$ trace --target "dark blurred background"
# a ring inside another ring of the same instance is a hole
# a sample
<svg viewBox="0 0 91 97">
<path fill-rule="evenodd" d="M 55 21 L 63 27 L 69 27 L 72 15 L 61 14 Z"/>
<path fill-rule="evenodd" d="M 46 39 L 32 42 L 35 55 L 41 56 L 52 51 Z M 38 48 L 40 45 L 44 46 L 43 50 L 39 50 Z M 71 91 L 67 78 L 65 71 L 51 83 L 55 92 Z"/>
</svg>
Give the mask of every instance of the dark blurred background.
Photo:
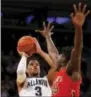
<svg viewBox="0 0 91 97">
<path fill-rule="evenodd" d="M 91 0 L 3 0 L 1 2 L 1 47 L 1 91 L 1 96 L 4 97 L 18 97 L 16 83 L 16 71 L 18 63 L 20 59 L 19 55 L 17 54 L 16 47 L 18 39 L 24 35 L 31 35 L 38 38 L 39 42 L 43 50 L 47 51 L 46 47 L 46 43 L 43 37 L 39 34 L 35 33 L 36 28 L 37 29 L 41 29 L 42 27 L 42 23 L 43 21 L 50 22 L 55 25 L 55 27 L 53 31 L 54 33 L 52 37 L 59 51 L 61 50 L 61 47 L 69 45 L 67 46 L 69 46 L 73 45 L 74 31 L 70 18 L 70 14 L 73 10 L 72 4 L 73 5 L 74 3 L 78 4 L 81 1 L 83 5 L 84 4 L 86 3 L 89 6 L 86 8 L 91 10 Z M 83 38 L 84 36 L 83 43 L 84 43 L 82 61 L 82 69 L 81 67 L 83 74 L 83 82 L 81 86 L 81 97 L 91 97 L 91 13 L 86 19 L 85 23 L 83 27 Z M 45 75 L 47 72 L 49 68 L 47 65 L 47 63 L 39 56 L 34 55 L 37 57 L 40 62 L 42 71 L 41 76 Z"/>
</svg>

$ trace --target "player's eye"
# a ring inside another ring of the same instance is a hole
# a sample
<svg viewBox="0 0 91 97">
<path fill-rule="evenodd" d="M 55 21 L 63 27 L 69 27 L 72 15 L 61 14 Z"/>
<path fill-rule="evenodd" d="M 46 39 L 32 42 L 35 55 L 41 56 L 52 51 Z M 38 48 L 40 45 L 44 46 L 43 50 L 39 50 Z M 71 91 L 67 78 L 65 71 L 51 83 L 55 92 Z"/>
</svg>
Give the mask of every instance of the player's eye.
<svg viewBox="0 0 91 97">
<path fill-rule="evenodd" d="M 39 63 L 36 62 L 35 64 L 38 66 L 39 66 Z"/>
<path fill-rule="evenodd" d="M 36 63 L 37 66 L 40 66 L 38 65 L 40 64 Z"/>
<path fill-rule="evenodd" d="M 31 66 L 34 64 L 32 63 L 30 64 L 28 65 Z"/>
</svg>

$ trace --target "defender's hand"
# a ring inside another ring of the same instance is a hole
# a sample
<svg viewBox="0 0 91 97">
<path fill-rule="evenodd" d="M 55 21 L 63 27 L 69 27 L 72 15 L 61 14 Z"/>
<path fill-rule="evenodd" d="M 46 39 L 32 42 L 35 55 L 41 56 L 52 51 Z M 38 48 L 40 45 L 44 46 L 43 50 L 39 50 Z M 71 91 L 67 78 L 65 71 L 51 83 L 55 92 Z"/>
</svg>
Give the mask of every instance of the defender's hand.
<svg viewBox="0 0 91 97">
<path fill-rule="evenodd" d="M 55 27 L 50 25 L 52 24 L 48 23 L 47 27 L 44 21 L 43 23 L 43 30 L 35 30 L 36 32 L 40 32 L 42 36 L 46 38 L 47 37 L 52 35 L 53 33 L 51 32 L 53 29 Z"/>
<path fill-rule="evenodd" d="M 84 23 L 85 19 L 90 12 L 90 10 L 89 10 L 86 12 L 85 13 L 87 5 L 84 5 L 83 9 L 82 7 L 81 9 L 82 6 L 81 5 L 83 4 L 79 3 L 78 5 L 78 9 L 77 6 L 75 4 L 73 5 L 74 9 L 74 13 L 75 14 L 71 13 L 71 18 L 73 23 L 75 27 L 82 27 Z"/>
</svg>

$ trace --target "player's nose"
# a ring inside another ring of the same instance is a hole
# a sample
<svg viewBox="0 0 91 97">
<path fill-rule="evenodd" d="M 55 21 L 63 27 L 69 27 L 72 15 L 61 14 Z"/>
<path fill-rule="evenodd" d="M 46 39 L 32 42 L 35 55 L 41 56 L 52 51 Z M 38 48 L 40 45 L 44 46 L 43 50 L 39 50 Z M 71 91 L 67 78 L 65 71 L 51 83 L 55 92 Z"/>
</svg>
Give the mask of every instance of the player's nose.
<svg viewBox="0 0 91 97">
<path fill-rule="evenodd" d="M 36 63 L 32 64 L 35 66 L 33 67 L 37 67 L 37 64 Z"/>
</svg>

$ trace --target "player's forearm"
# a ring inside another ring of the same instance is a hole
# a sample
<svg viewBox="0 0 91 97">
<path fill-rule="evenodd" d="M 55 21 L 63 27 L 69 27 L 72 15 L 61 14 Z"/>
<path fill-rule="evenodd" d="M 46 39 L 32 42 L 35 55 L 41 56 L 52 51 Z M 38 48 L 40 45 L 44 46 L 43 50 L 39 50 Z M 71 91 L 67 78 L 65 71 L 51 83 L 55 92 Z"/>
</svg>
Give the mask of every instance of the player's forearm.
<svg viewBox="0 0 91 97">
<path fill-rule="evenodd" d="M 76 53 L 78 56 L 80 52 L 81 53 L 83 46 L 83 36 L 82 27 L 77 27 L 79 28 L 75 28 L 75 32 L 74 43 L 74 48 L 76 52 Z"/>
<path fill-rule="evenodd" d="M 75 31 L 74 44 L 74 48 L 71 55 L 71 61 L 70 66 L 71 64 L 70 68 L 71 66 L 71 71 L 74 72 L 80 72 L 81 56 L 82 52 L 83 40 L 83 36 L 82 27 L 78 28 L 76 28 Z"/>
<path fill-rule="evenodd" d="M 52 58 L 54 53 L 55 58 L 58 58 L 56 57 L 60 54 L 59 53 L 56 47 L 55 48 L 55 44 L 54 44 L 52 39 L 51 36 L 47 36 L 49 37 L 46 37 L 47 46 L 49 55 L 51 55 Z"/>
<path fill-rule="evenodd" d="M 55 68 L 56 66 L 55 65 L 51 59 L 48 54 L 43 51 L 42 51 L 38 54 L 42 57 L 43 57 L 44 60 L 48 63 L 51 68 Z"/>
<path fill-rule="evenodd" d="M 26 73 L 26 70 L 27 58 L 26 56 L 22 56 L 17 68 L 17 74 L 24 73 Z"/>
<path fill-rule="evenodd" d="M 17 83 L 21 84 L 22 83 L 25 81 L 26 77 L 26 66 L 27 62 L 25 61 L 27 61 L 27 57 L 26 56 L 22 56 L 22 57 L 19 63 L 17 70 Z"/>
</svg>

